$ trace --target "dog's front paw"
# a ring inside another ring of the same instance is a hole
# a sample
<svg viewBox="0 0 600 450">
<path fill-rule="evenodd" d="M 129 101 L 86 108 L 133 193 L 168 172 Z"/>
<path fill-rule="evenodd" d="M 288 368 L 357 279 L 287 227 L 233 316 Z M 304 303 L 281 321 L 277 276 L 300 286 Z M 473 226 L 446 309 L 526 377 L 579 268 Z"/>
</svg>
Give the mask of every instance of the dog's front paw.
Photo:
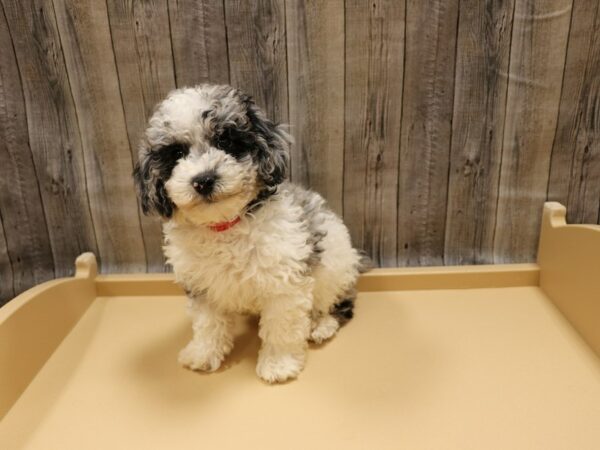
<svg viewBox="0 0 600 450">
<path fill-rule="evenodd" d="M 225 356 L 224 352 L 216 350 L 196 341 L 191 341 L 185 348 L 180 351 L 178 359 L 179 363 L 188 368 L 194 370 L 198 370 L 210 372 L 215 371 L 219 368 Z"/>
<path fill-rule="evenodd" d="M 264 355 L 259 356 L 256 372 L 260 378 L 269 383 L 274 383 L 283 382 L 290 379 L 296 378 L 303 368 L 304 364 L 304 355 L 296 355 L 289 353 L 285 354 L 277 355 Z"/>
</svg>

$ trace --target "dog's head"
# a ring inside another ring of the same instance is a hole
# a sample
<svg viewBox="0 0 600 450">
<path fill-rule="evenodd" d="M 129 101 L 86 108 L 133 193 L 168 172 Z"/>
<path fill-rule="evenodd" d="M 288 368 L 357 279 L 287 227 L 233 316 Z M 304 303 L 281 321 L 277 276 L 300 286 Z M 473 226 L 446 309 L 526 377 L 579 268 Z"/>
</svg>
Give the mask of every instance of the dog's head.
<svg viewBox="0 0 600 450">
<path fill-rule="evenodd" d="M 269 196 L 286 177 L 290 137 L 281 126 L 270 121 L 248 96 L 230 86 L 214 85 L 203 85 L 193 88 L 176 89 L 159 105 L 150 120 L 139 153 L 139 160 L 134 169 L 134 177 L 144 214 L 157 213 L 166 218 L 171 218 L 176 213 L 195 223 L 212 223 L 230 220 L 255 201 Z"/>
</svg>

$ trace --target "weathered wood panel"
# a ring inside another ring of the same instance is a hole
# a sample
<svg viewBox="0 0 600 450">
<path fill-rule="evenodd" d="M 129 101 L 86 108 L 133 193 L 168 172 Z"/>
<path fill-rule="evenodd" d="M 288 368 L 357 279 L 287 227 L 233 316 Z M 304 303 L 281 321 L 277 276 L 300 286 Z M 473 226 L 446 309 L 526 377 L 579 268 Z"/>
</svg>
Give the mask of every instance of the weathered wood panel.
<svg viewBox="0 0 600 450">
<path fill-rule="evenodd" d="M 106 4 L 90 0 L 71 2 L 64 0 L 55 0 L 54 4 L 59 30 L 80 127 L 85 158 L 88 191 L 102 269 L 108 271 L 145 271 L 147 267 L 139 216 L 131 175 L 133 169 L 121 98 L 110 33 Z"/>
<path fill-rule="evenodd" d="M 175 88 L 175 80 L 169 30 L 169 16 L 166 2 L 149 2 L 141 0 L 107 0 L 113 48 L 114 49 L 129 142 L 133 164 L 137 161 L 139 141 L 147 122 L 156 104 L 164 98 L 168 92 Z M 161 244 L 163 239 L 160 218 L 141 215 L 141 223 L 148 270 L 154 272 L 166 270 Z"/>
<path fill-rule="evenodd" d="M 57 277 L 73 273 L 73 260 L 84 251 L 97 251 L 95 233 L 92 222 L 86 188 L 86 180 L 81 140 L 52 4 L 47 1 L 4 1 L 6 14 L 13 39 L 26 107 L 29 140 L 42 199 Z"/>
<path fill-rule="evenodd" d="M 0 19 L 0 44 L 3 48 L 0 52 L 0 216 L 2 220 L 4 238 L 12 270 L 12 279 L 10 283 L 17 294 L 33 285 L 54 277 L 54 264 L 38 181 L 28 140 L 27 121 L 21 81 L 19 76 L 17 62 L 3 4 Z"/>
<path fill-rule="evenodd" d="M 1 216 L 0 217 L 0 306 L 2 306 L 6 301 L 14 296 L 13 279 L 12 265 L 8 253 L 8 249 Z"/>
<path fill-rule="evenodd" d="M 295 138 L 291 159 L 293 181 L 306 185 L 322 194 L 335 212 L 343 213 L 344 150 L 344 1 L 334 0 L 326 2 L 292 1 L 288 0 L 286 4 L 289 98 L 289 107 L 291 131 Z"/>
<path fill-rule="evenodd" d="M 285 32 L 285 12 L 283 0 L 262 0 L 254 2 L 248 2 L 241 0 L 225 0 L 225 7 L 230 75 L 231 84 L 240 88 L 253 97 L 257 104 L 263 108 L 270 117 L 276 121 L 288 122 L 288 100 Z"/>
<path fill-rule="evenodd" d="M 546 197 L 568 204 L 570 222 L 600 222 L 600 156 L 599 131 L 600 6 L 581 0 L 404 0 L 335 0 L 318 2 L 307 0 L 106 0 L 0 0 L 0 267 L 0 301 L 43 280 L 71 273 L 75 254 L 89 249 L 98 252 L 105 272 L 163 269 L 159 220 L 140 217 L 131 177 L 139 136 L 155 103 L 174 87 L 208 82 L 231 83 L 249 92 L 274 120 L 289 122 L 297 143 L 292 148 L 292 179 L 319 191 L 348 224 L 354 241 L 382 265 L 424 265 L 527 261 L 535 256 L 541 206 Z"/>
<path fill-rule="evenodd" d="M 417 0 L 409 0 L 407 4 L 406 17 L 405 75 L 404 79 L 399 182 L 398 221 L 398 265 L 434 265 L 443 264 L 448 172 L 453 104 L 455 55 L 458 7 L 458 0 L 436 0 L 428 3 Z"/>
<path fill-rule="evenodd" d="M 496 262 L 520 261 L 531 261 L 535 259 L 543 203 L 546 199 L 551 151 L 555 133 L 571 12 L 571 0 L 523 0 L 516 3 L 512 37 L 505 125 L 494 248 L 494 258 Z"/>
<path fill-rule="evenodd" d="M 574 1 L 563 83 L 556 137 L 553 145 L 548 193 L 548 199 L 562 202 L 567 208 L 569 222 L 580 223 L 589 223 L 600 222 L 600 122 L 600 32 L 600 2 Z"/>
<path fill-rule="evenodd" d="M 13 272 L 8 249 L 2 218 L 2 205 L 0 202 L 0 306 L 14 296 L 13 277 Z M 7 64 L 17 61 L 13 52 L 11 56 L 7 50 L 6 50 L 0 53 L 0 106 L 5 104 L 4 93 L 6 82 L 6 76 L 4 68 Z M 12 45 L 4 12 L 3 6 L 0 17 L 0 45 L 3 50 L 13 46 Z M 0 129 L 0 140 L 4 142 L 6 126 L 4 124 L 8 117 L 6 113 L 0 111 L 0 125 L 3 125 Z M 4 148 L 0 156 L 8 156 L 8 153 Z M 15 76 L 15 70 L 11 73 Z M 5 57 L 9 54 L 9 58 Z"/>
<path fill-rule="evenodd" d="M 404 7 L 393 0 L 354 0 L 346 2 L 345 91 L 345 129 L 344 200 L 344 219 L 350 230 L 354 244 L 361 248 L 368 248 L 374 261 L 382 265 L 395 265 L 397 256 L 397 223 L 398 165 L 400 142 L 400 122 L 402 107 L 404 32 Z"/>
<path fill-rule="evenodd" d="M 197 85 L 202 82 L 221 83 L 229 83 L 229 65 L 223 0 L 169 0 L 168 4 L 169 10 L 171 39 L 173 50 L 177 87 Z"/>
<path fill-rule="evenodd" d="M 453 116 L 444 259 L 445 264 L 472 264 L 493 262 L 493 245 L 496 214 L 507 88 L 507 82 L 514 2 L 510 0 L 499 2 L 492 0 L 463 0 L 459 11 Z"/>
</svg>

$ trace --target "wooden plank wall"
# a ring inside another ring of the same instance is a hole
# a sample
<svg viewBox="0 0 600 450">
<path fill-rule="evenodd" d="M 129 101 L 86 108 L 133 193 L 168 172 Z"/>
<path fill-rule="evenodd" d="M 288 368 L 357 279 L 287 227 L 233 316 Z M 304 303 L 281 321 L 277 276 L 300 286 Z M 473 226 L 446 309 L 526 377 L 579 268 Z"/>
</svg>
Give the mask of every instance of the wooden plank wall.
<svg viewBox="0 0 600 450">
<path fill-rule="evenodd" d="M 296 138 L 291 160 L 291 178 L 322 193 L 349 226 L 354 243 L 368 251 L 379 265 L 470 264 L 534 260 L 542 204 L 547 198 L 567 204 L 570 222 L 599 223 L 600 215 L 600 5 L 586 0 L 336 0 L 315 2 L 306 0 L 105 0 L 0 0 L 0 302 L 41 281 L 71 274 L 74 258 L 88 249 L 98 254 L 103 272 L 164 271 L 159 221 L 140 215 L 130 176 L 140 135 L 154 104 L 173 88 L 209 81 L 233 84 L 250 92 L 274 119 L 289 123 Z"/>
</svg>

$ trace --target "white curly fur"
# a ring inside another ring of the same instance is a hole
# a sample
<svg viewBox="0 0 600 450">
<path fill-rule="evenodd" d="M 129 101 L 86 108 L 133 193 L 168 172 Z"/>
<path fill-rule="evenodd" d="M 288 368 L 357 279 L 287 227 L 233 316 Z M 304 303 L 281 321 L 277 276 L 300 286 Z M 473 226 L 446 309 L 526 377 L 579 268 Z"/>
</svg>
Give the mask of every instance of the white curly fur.
<svg viewBox="0 0 600 450">
<path fill-rule="evenodd" d="M 190 369 L 210 371 L 218 369 L 233 345 L 232 314 L 247 313 L 260 315 L 259 333 L 262 343 L 256 371 L 266 382 L 280 382 L 297 376 L 304 366 L 308 339 L 321 342 L 333 336 L 339 328 L 339 322 L 331 314 L 333 306 L 352 291 L 358 275 L 361 257 L 351 244 L 349 234 L 339 217 L 329 210 L 319 195 L 286 182 L 279 184 L 254 209 L 247 206 L 268 184 L 267 180 L 277 168 L 285 169 L 289 138 L 282 128 L 273 124 L 252 104 L 256 120 L 266 120 L 252 129 L 248 123 L 242 94 L 227 86 L 202 85 L 196 88 L 174 91 L 158 108 L 151 120 L 140 154 L 140 167 L 136 168 L 141 198 L 151 206 L 164 203 L 165 199 L 156 198 L 161 171 L 159 167 L 143 167 L 151 162 L 149 155 L 175 142 L 184 142 L 189 148 L 189 154 L 177 160 L 169 176 L 163 182 L 173 209 L 163 226 L 165 240 L 164 249 L 168 263 L 172 265 L 176 279 L 188 292 L 194 339 L 180 352 L 179 361 Z M 250 152 L 238 158 L 215 146 L 210 138 L 225 125 L 247 130 L 248 134 L 265 153 Z M 190 179 L 208 170 L 218 173 L 219 181 L 211 198 L 204 198 L 191 187 Z M 238 217 L 240 222 L 223 232 L 214 231 L 208 225 Z M 264 124 L 274 135 L 267 135 L 261 131 Z"/>
</svg>

